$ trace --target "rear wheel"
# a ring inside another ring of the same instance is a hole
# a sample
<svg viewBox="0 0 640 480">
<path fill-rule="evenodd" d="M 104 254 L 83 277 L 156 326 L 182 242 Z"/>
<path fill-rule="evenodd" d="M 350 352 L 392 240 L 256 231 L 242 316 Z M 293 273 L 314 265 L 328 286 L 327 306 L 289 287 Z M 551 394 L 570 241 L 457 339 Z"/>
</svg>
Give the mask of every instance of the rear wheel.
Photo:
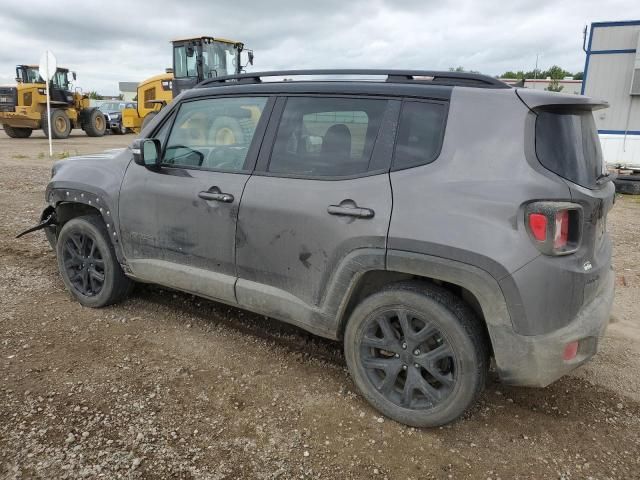
<svg viewBox="0 0 640 480">
<path fill-rule="evenodd" d="M 95 108 L 83 113 L 84 113 L 85 120 L 84 121 L 83 128 L 87 135 L 91 137 L 101 137 L 105 134 L 106 128 L 106 121 L 104 115 L 96 108 Z"/>
<path fill-rule="evenodd" d="M 26 138 L 30 137 L 32 133 L 32 129 L 28 128 L 18 127 L 14 127 L 4 124 L 3 123 L 3 128 L 8 136 L 12 138 Z"/>
<path fill-rule="evenodd" d="M 59 109 L 53 109 L 51 112 L 51 136 L 55 139 L 64 139 L 69 137 L 71 129 L 71 123 L 66 111 Z M 41 115 L 42 123 L 42 129 L 46 137 L 48 137 L 48 122 L 47 113 L 46 111 Z"/>
<path fill-rule="evenodd" d="M 61 229 L 56 242 L 56 251 L 59 270 L 66 287 L 75 298 L 83 305 L 96 308 L 116 303 L 124 299 L 130 291 L 133 283 L 129 278 L 125 276 L 118 262 L 106 228 L 101 218 L 96 215 L 86 215 L 69 220 Z"/>
<path fill-rule="evenodd" d="M 154 111 L 149 113 L 144 117 L 144 118 L 142 122 L 141 129 L 143 130 L 154 117 L 159 113 Z"/>
<path fill-rule="evenodd" d="M 445 424 L 459 417 L 474 402 L 484 386 L 488 368 L 488 350 L 482 329 L 471 311 L 462 301 L 446 290 L 436 286 L 416 283 L 403 283 L 393 285 L 367 298 L 358 305 L 347 324 L 344 342 L 346 361 L 356 385 L 366 399 L 385 415 L 401 423 L 418 427 L 431 427 Z"/>
</svg>

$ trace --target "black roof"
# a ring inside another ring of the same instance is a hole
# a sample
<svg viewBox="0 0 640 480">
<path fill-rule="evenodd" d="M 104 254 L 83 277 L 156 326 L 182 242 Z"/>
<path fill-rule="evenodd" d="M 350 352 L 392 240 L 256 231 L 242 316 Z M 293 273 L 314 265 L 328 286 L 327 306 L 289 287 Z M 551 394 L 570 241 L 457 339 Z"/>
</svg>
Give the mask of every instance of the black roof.
<svg viewBox="0 0 640 480">
<path fill-rule="evenodd" d="M 298 94 L 349 95 L 382 96 L 387 97 L 398 96 L 444 100 L 450 99 L 453 86 L 413 84 L 392 84 L 381 82 L 350 81 L 344 82 L 286 82 L 246 83 L 225 83 L 214 86 L 208 85 L 187 90 L 181 94 L 185 99 L 213 95 L 217 96 L 224 95 L 257 95 Z"/>
</svg>

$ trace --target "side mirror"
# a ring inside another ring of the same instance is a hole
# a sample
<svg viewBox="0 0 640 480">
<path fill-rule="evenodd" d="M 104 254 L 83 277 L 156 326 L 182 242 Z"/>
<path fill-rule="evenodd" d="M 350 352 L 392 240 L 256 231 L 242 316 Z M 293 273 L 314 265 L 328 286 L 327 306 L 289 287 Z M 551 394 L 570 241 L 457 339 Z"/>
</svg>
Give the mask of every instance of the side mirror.
<svg viewBox="0 0 640 480">
<path fill-rule="evenodd" d="M 131 146 L 134 162 L 139 165 L 149 168 L 156 168 L 160 165 L 161 149 L 161 142 L 157 139 L 136 139 Z"/>
<path fill-rule="evenodd" d="M 72 77 L 74 81 L 77 79 L 76 72 L 74 72 L 76 71 L 72 72 Z"/>
<path fill-rule="evenodd" d="M 249 50 L 248 53 L 248 58 L 249 64 L 253 66 L 254 60 L 254 54 L 252 50 Z"/>
</svg>

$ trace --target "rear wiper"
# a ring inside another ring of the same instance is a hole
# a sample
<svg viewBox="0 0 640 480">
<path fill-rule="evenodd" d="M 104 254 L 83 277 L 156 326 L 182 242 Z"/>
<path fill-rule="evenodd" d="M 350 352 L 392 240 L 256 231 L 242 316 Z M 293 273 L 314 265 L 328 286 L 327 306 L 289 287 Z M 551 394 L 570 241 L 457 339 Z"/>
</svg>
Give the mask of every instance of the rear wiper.
<svg viewBox="0 0 640 480">
<path fill-rule="evenodd" d="M 608 173 L 603 173 L 597 176 L 595 180 L 597 185 L 599 185 L 611 180 L 611 174 L 607 172 Z"/>
</svg>

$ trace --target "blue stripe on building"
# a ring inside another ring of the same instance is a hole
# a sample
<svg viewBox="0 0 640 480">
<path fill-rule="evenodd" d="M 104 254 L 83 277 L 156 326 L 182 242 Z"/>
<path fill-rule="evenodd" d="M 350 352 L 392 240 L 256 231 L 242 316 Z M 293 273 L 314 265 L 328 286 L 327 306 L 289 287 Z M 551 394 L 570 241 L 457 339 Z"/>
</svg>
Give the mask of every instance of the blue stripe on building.
<svg viewBox="0 0 640 480">
<path fill-rule="evenodd" d="M 631 130 L 627 131 L 621 130 L 598 130 L 598 133 L 601 134 L 623 135 L 640 135 L 640 131 Z"/>
</svg>

